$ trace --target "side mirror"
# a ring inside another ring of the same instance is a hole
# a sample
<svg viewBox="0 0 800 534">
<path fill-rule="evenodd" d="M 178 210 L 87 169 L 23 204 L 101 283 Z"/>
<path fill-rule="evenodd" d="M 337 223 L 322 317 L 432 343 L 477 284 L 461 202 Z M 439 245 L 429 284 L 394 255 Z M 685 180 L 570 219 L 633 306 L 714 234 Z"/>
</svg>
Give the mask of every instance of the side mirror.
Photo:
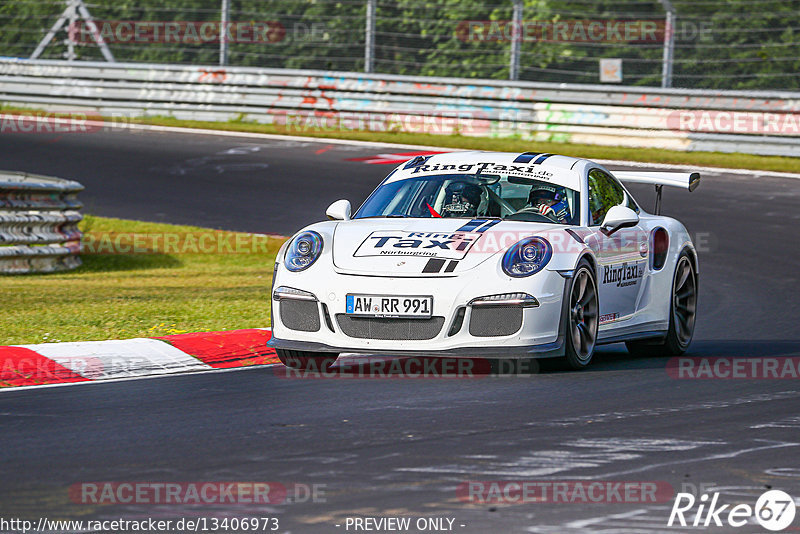
<svg viewBox="0 0 800 534">
<path fill-rule="evenodd" d="M 327 208 L 326 213 L 327 217 L 332 220 L 341 220 L 345 221 L 351 219 L 351 205 L 349 200 L 344 199 L 338 200 L 333 203 Z"/>
<path fill-rule="evenodd" d="M 639 221 L 639 216 L 631 209 L 625 206 L 619 205 L 609 209 L 601 225 L 601 231 L 607 235 L 610 235 L 622 228 L 629 228 L 637 225 Z"/>
</svg>

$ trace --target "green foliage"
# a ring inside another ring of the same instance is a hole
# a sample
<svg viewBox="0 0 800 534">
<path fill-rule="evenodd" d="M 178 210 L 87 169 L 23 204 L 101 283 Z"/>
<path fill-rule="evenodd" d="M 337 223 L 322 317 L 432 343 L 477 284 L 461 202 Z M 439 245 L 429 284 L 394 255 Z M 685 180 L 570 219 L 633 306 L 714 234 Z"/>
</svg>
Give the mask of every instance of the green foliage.
<svg viewBox="0 0 800 534">
<path fill-rule="evenodd" d="M 677 13 L 673 85 L 677 87 L 724 89 L 800 89 L 800 41 L 797 22 L 800 11 L 799 0 L 673 0 Z M 509 25 L 513 11 L 512 0 L 382 0 L 377 3 L 375 69 L 378 73 L 431 76 L 508 79 L 511 48 Z M 646 21 L 659 25 L 659 39 L 628 42 L 526 37 L 521 44 L 521 80 L 578 83 L 598 83 L 600 58 L 623 58 L 624 84 L 659 86 L 661 80 L 665 11 L 659 0 L 523 0 L 525 22 L 546 24 L 600 21 Z M 231 0 L 231 22 L 271 22 L 276 30 L 267 42 L 234 42 L 229 44 L 229 65 L 362 72 L 364 64 L 366 0 Z M 93 0 L 87 4 L 97 21 L 219 21 L 221 0 Z M 66 6 L 61 0 L 17 0 L 0 4 L 1 41 L 4 56 L 28 57 Z M 111 42 L 110 47 L 118 61 L 215 65 L 220 60 L 218 43 Z M 66 32 L 61 32 L 45 51 L 44 58 L 64 58 Z M 78 59 L 103 60 L 95 44 L 79 45 Z M 497 38 L 481 39 L 479 34 L 466 33 L 470 21 L 478 21 Z"/>
</svg>

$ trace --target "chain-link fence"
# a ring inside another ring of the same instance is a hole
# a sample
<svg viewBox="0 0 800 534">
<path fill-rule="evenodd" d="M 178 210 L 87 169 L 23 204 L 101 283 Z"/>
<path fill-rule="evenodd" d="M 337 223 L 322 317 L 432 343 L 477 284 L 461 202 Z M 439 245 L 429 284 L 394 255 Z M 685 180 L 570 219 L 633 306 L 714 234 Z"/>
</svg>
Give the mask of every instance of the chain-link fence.
<svg viewBox="0 0 800 534">
<path fill-rule="evenodd" d="M 580 83 L 612 82 L 635 85 L 731 89 L 800 89 L 800 0 L 573 0 L 489 0 L 496 3 L 464 0 L 15 0 L 0 5 L 0 40 L 3 56 L 26 58 L 36 55 L 48 59 L 109 60 L 130 62 L 211 64 L 369 72 L 396 74 Z M 49 42 L 47 30 L 55 30 Z"/>
</svg>

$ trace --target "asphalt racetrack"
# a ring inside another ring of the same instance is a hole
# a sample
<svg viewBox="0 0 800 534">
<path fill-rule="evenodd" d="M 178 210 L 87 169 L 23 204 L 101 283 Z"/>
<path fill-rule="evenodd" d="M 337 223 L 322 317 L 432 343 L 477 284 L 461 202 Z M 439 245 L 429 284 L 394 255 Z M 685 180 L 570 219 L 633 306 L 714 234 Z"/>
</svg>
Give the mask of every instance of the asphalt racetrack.
<svg viewBox="0 0 800 534">
<path fill-rule="evenodd" d="M 678 380 L 667 374 L 664 358 L 630 358 L 621 345 L 601 347 L 591 368 L 580 373 L 551 370 L 525 376 L 458 379 L 304 379 L 280 377 L 279 367 L 6 392 L 0 394 L 0 516 L 69 518 L 274 516 L 280 519 L 280 532 L 343 533 L 348 516 L 452 518 L 454 532 L 600 532 L 729 531 L 733 528 L 667 528 L 672 501 L 638 502 L 487 504 L 462 500 L 456 489 L 465 481 L 650 481 L 667 484 L 677 491 L 701 488 L 720 492 L 720 503 L 750 503 L 769 487 L 800 495 L 800 379 Z M 0 167 L 75 179 L 87 186 L 81 197 L 86 213 L 286 235 L 323 217 L 328 203 L 346 197 L 357 206 L 392 167 L 347 160 L 403 150 L 312 142 L 147 132 L 121 132 L 90 135 L 17 135 L 0 138 Z M 684 221 L 700 251 L 700 313 L 689 355 L 749 358 L 800 356 L 799 269 L 800 180 L 707 172 L 696 192 L 665 190 L 663 212 Z M 271 481 L 320 486 L 319 498 L 276 505 L 89 505 L 72 502 L 67 487 L 86 481 L 223 481 Z M 650 187 L 631 187 L 640 202 L 648 208 L 654 196 Z M 763 532 L 753 522 L 735 532 Z"/>
</svg>

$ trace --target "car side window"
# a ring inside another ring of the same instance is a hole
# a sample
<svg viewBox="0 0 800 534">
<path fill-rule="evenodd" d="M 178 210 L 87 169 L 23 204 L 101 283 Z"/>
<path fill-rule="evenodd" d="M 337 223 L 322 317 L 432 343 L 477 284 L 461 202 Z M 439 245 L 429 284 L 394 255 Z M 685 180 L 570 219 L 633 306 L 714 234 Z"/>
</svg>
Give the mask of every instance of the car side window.
<svg viewBox="0 0 800 534">
<path fill-rule="evenodd" d="M 601 224 L 606 214 L 611 207 L 623 204 L 630 206 L 633 202 L 629 198 L 627 202 L 625 201 L 628 196 L 618 182 L 606 173 L 599 169 L 593 169 L 589 172 L 588 179 L 589 189 L 588 193 L 589 199 L 590 221 L 590 225 L 594 226 Z"/>
</svg>

